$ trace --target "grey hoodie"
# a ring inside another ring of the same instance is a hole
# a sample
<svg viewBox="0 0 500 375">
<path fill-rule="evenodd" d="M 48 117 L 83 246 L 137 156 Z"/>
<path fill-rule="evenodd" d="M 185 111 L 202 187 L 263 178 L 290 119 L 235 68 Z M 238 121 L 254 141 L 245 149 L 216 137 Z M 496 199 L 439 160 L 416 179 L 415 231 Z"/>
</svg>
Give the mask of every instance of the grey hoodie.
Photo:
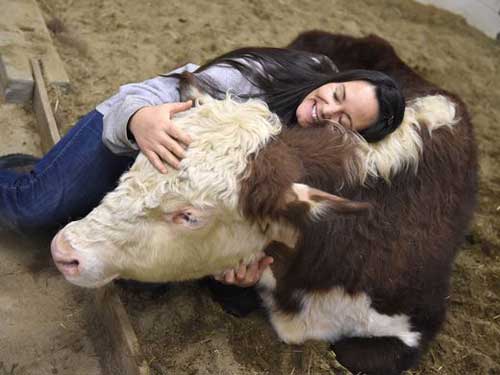
<svg viewBox="0 0 500 375">
<path fill-rule="evenodd" d="M 131 116 L 142 107 L 176 102 L 180 102 L 179 82 L 177 78 L 159 76 L 140 83 L 134 83 L 121 86 L 117 93 L 97 106 L 97 111 L 103 114 L 103 142 L 114 154 L 133 154 L 137 152 L 138 146 L 127 138 L 127 125 Z M 205 75 L 223 91 L 230 91 L 236 95 L 246 94 L 251 95 L 259 95 L 259 89 L 251 84 L 238 70 L 225 64 L 219 64 L 211 67 L 198 74 Z M 179 73 L 185 71 L 193 72 L 199 67 L 194 64 L 188 64 L 169 73 Z"/>
</svg>

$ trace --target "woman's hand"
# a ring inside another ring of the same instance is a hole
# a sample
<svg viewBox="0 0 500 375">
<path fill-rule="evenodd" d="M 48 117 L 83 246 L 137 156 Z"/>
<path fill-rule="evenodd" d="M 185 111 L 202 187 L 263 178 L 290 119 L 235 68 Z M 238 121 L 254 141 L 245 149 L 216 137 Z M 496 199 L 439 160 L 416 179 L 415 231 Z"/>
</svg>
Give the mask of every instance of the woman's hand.
<svg viewBox="0 0 500 375">
<path fill-rule="evenodd" d="M 241 287 L 249 287 L 255 285 L 260 279 L 264 271 L 269 265 L 273 263 L 273 258 L 265 255 L 265 253 L 261 252 L 253 263 L 246 265 L 242 264 L 236 269 L 227 270 L 220 275 L 214 276 L 216 280 L 227 285 L 233 285 Z"/>
<path fill-rule="evenodd" d="M 157 169 L 162 173 L 168 172 L 163 163 L 163 161 L 175 168 L 179 168 L 180 161 L 185 155 L 185 149 L 191 141 L 189 135 L 177 128 L 171 120 L 173 114 L 187 110 L 192 107 L 192 101 L 178 103 L 168 103 L 155 106 L 144 107 L 138 110 L 131 118 L 129 122 L 129 130 L 134 136 L 136 142 L 142 152 L 149 160 L 153 165 Z"/>
</svg>

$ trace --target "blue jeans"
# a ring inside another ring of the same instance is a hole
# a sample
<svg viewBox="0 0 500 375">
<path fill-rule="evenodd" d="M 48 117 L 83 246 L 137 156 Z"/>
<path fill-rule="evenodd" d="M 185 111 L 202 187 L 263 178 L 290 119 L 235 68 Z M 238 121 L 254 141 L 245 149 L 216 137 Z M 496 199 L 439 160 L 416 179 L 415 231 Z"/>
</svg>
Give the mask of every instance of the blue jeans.
<svg viewBox="0 0 500 375">
<path fill-rule="evenodd" d="M 101 141 L 103 123 L 101 114 L 94 110 L 82 118 L 78 122 L 35 166 L 31 173 L 22 174 L 0 169 L 0 228 L 23 230 L 30 229 L 53 229 L 66 223 L 84 216 L 97 206 L 106 193 L 114 189 L 120 176 L 133 163 L 134 158 L 113 154 Z"/>
</svg>

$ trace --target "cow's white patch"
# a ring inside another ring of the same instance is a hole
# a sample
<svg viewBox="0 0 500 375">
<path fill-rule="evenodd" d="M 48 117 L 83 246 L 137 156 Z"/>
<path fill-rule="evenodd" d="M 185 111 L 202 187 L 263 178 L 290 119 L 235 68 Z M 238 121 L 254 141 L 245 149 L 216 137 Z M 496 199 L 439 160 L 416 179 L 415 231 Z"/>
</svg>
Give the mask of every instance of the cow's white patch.
<svg viewBox="0 0 500 375">
<path fill-rule="evenodd" d="M 328 213 L 330 208 L 332 204 L 328 198 L 326 198 L 327 194 L 325 192 L 323 199 L 316 200 L 312 198 L 314 188 L 312 190 L 308 185 L 299 183 L 293 183 L 292 188 L 293 191 L 296 195 L 296 200 L 307 203 L 309 206 L 309 210 L 308 214 L 310 218 L 314 221 L 319 221 Z"/>
<path fill-rule="evenodd" d="M 319 202 L 315 202 L 311 205 L 311 209 L 310 210 L 309 215 L 313 221 L 319 221 L 324 218 L 327 213 L 330 212 L 331 204 L 327 201 L 321 201 Z"/>
<path fill-rule="evenodd" d="M 296 296 L 302 303 L 302 310 L 296 314 L 290 314 L 281 312 L 275 303 L 272 293 L 276 283 L 270 269 L 263 273 L 263 279 L 259 285 L 264 288 L 261 296 L 270 313 L 270 320 L 280 338 L 287 343 L 298 344 L 310 339 L 323 340 L 334 342 L 343 337 L 372 337 L 391 336 L 396 337 L 412 348 L 418 345 L 420 337 L 420 333 L 413 331 L 408 316 L 402 314 L 390 316 L 379 313 L 371 307 L 371 299 L 364 293 L 360 293 L 354 296 L 349 295 L 340 287 L 336 287 L 327 292 L 307 293 L 297 292 Z"/>
<path fill-rule="evenodd" d="M 260 279 L 259 280 L 258 285 L 267 291 L 271 291 L 275 289 L 276 287 L 276 280 L 272 271 L 270 267 L 267 267 L 262 274 Z"/>
<path fill-rule="evenodd" d="M 379 142 L 369 143 L 360 139 L 360 153 L 363 164 L 360 176 L 363 183 L 368 176 L 381 177 L 387 181 L 398 172 L 405 170 L 416 170 L 418 166 L 423 147 L 422 140 L 420 133 L 424 125 L 430 132 L 445 126 L 450 128 L 459 121 L 455 117 L 456 111 L 455 104 L 447 97 L 440 95 L 433 95 L 415 99 L 407 104 L 403 121 L 397 130 L 387 136 Z"/>
<path fill-rule="evenodd" d="M 296 200 L 303 202 L 308 203 L 310 208 L 309 211 L 309 215 L 312 220 L 318 221 L 323 218 L 325 213 L 328 212 L 329 205 L 328 201 L 316 201 L 311 198 L 311 188 L 307 185 L 299 183 L 295 183 L 292 185 L 292 189 L 296 196 Z"/>
</svg>

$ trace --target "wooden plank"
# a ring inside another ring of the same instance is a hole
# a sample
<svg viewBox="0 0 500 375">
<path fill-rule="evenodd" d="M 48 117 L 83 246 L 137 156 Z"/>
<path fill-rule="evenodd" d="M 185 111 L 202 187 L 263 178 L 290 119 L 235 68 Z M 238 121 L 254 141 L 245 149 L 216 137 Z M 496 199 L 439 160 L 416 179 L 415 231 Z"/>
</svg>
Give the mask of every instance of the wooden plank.
<svg viewBox="0 0 500 375">
<path fill-rule="evenodd" d="M 16 45 L 21 42 L 19 34 L 4 32 L 0 34 L 0 86 L 7 103 L 16 103 L 20 104 L 28 102 L 32 96 L 34 84 L 29 60 L 27 56 L 24 52 L 12 46 L 8 48 L 9 43 Z"/>
<path fill-rule="evenodd" d="M 35 0 L 0 0 L 0 85 L 7 103 L 26 103 L 31 99 L 34 82 L 31 76 L 30 59 L 34 58 L 41 59 L 45 67 L 45 74 L 48 83 L 56 85 L 64 89 L 69 88 L 69 79 L 62 62 L 54 46 L 41 12 Z"/>
<path fill-rule="evenodd" d="M 101 322 L 101 326 L 105 329 L 110 346 L 106 348 L 108 352 L 106 357 L 110 357 L 112 363 L 105 363 L 104 370 L 111 375 L 150 375 L 150 370 L 146 360 L 140 348 L 139 342 L 120 298 L 114 286 L 107 286 L 98 290 L 96 294 L 96 303 L 98 315 Z"/>
<path fill-rule="evenodd" d="M 60 135 L 53 113 L 48 96 L 40 62 L 38 59 L 32 59 L 31 62 L 32 71 L 35 83 L 33 94 L 33 109 L 36 116 L 40 134 L 43 152 L 46 153 L 60 140 Z"/>
</svg>

